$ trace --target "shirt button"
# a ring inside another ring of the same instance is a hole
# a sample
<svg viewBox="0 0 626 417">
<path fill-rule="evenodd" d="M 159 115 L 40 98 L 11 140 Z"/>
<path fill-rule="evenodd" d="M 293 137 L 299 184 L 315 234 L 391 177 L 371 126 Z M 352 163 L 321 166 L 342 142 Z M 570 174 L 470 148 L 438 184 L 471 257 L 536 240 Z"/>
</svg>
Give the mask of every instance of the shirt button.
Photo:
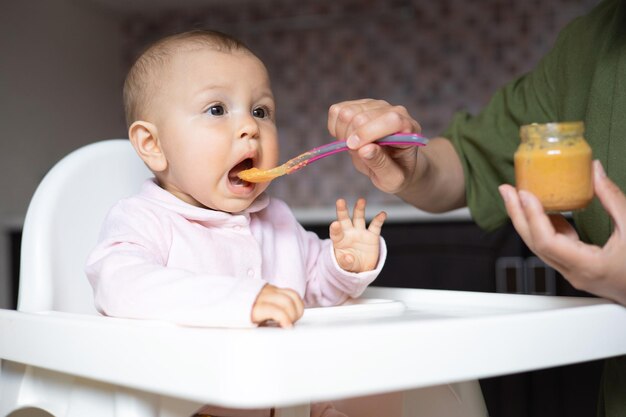
<svg viewBox="0 0 626 417">
<path fill-rule="evenodd" d="M 253 277 L 254 275 L 255 274 L 253 269 L 251 268 L 249 269 L 248 269 L 247 273 L 249 277 Z"/>
</svg>

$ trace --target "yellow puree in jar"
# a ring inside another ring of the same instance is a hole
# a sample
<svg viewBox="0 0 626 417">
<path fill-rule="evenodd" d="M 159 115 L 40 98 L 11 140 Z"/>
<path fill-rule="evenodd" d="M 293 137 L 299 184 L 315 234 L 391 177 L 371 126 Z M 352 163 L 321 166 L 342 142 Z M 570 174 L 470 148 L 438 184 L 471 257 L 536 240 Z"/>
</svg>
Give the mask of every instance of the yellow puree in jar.
<svg viewBox="0 0 626 417">
<path fill-rule="evenodd" d="M 565 140 L 558 143 L 545 146 L 532 138 L 529 142 L 521 144 L 514 156 L 516 184 L 518 190 L 527 190 L 537 196 L 546 211 L 570 211 L 585 207 L 593 199 L 592 168 L 592 151 L 585 140 L 581 136 L 580 140 Z"/>
</svg>

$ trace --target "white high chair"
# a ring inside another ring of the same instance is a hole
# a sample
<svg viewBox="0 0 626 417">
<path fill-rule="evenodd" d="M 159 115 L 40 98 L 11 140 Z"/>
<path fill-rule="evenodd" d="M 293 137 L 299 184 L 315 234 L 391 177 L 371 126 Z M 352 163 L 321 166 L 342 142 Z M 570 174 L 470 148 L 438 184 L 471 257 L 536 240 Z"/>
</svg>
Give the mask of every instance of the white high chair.
<svg viewBox="0 0 626 417">
<path fill-rule="evenodd" d="M 86 257 L 95 244 L 100 225 L 107 211 L 115 201 L 135 193 L 150 173 L 134 152 L 128 140 L 117 139 L 94 143 L 71 153 L 57 164 L 42 181 L 30 204 L 24 225 L 18 311 L 0 310 L 0 416 L 57 417 L 190 417 L 202 404 L 211 403 L 227 407 L 250 408 L 275 406 L 269 396 L 286 399 L 277 412 L 278 417 L 308 417 L 309 405 L 289 395 L 290 380 L 279 386 L 246 386 L 247 375 L 262 375 L 266 370 L 258 359 L 238 352 L 251 345 L 263 348 L 274 343 L 299 349 L 315 340 L 316 333 L 289 332 L 270 328 L 253 330 L 205 329 L 187 328 L 159 322 L 100 317 L 94 310 L 92 292 L 83 270 Z M 403 416 L 485 416 L 486 411 L 477 381 L 434 389 L 417 390 L 406 396 Z M 299 369 L 280 369 L 283 374 L 299 378 Z M 451 403 L 437 411 L 437 398 Z M 312 382 L 310 400 L 318 400 L 316 391 Z M 415 406 L 416 402 L 425 401 L 429 406 Z M 233 359 L 223 352 L 233 352 Z M 410 410 L 422 409 L 422 414 Z"/>
</svg>

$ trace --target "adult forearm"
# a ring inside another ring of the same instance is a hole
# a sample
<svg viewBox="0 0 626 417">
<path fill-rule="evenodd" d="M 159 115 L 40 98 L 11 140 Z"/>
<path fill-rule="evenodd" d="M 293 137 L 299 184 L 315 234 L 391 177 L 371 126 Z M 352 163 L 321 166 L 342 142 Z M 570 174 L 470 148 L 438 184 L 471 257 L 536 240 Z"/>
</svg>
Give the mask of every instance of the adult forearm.
<svg viewBox="0 0 626 417">
<path fill-rule="evenodd" d="M 460 160 L 450 141 L 441 137 L 430 140 L 429 145 L 419 150 L 414 174 L 407 184 L 397 195 L 405 201 L 424 211 L 438 213 L 460 208 L 466 206 L 464 173 Z"/>
</svg>

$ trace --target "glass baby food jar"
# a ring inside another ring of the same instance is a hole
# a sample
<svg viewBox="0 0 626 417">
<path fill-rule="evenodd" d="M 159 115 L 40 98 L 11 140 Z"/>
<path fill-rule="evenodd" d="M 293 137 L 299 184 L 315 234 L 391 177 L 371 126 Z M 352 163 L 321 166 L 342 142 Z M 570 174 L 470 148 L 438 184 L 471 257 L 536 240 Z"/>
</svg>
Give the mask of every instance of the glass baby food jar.
<svg viewBox="0 0 626 417">
<path fill-rule="evenodd" d="M 514 156 L 516 186 L 518 190 L 526 190 L 534 194 L 541 202 L 545 211 L 550 212 L 570 211 L 583 208 L 593 199 L 592 168 L 592 152 L 590 147 L 583 137 L 584 129 L 584 122 L 565 122 L 563 123 L 531 124 L 522 126 L 520 130 L 521 142 Z"/>
</svg>

